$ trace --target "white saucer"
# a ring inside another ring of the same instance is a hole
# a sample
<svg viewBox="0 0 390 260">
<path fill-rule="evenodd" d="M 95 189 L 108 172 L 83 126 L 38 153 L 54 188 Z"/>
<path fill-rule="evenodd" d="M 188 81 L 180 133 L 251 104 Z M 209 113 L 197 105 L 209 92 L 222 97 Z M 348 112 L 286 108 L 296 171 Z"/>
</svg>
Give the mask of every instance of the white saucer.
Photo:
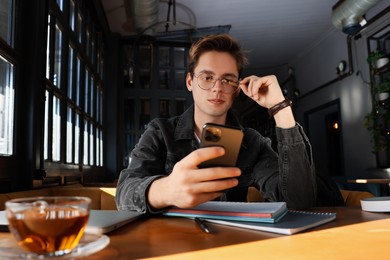
<svg viewBox="0 0 390 260">
<path fill-rule="evenodd" d="M 0 259 L 75 259 L 81 257 L 85 257 L 92 254 L 97 252 L 105 248 L 109 244 L 110 240 L 108 236 L 104 235 L 100 235 L 90 234 L 84 233 L 84 234 L 80 241 L 78 246 L 70 253 L 62 256 L 46 256 L 28 252 L 23 250 L 17 245 L 16 240 L 12 237 L 8 238 L 0 239 Z"/>
<path fill-rule="evenodd" d="M 361 206 L 362 210 L 372 212 L 390 212 L 390 196 L 385 196 L 387 197 L 376 197 L 366 198 L 361 200 Z"/>
</svg>

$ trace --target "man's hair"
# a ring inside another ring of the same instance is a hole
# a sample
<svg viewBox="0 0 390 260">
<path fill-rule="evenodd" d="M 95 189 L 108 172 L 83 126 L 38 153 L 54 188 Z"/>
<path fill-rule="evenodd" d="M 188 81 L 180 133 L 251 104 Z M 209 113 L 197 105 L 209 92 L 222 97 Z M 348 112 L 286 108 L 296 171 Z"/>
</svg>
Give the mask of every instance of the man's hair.
<svg viewBox="0 0 390 260">
<path fill-rule="evenodd" d="M 189 56 L 188 71 L 192 77 L 193 76 L 195 67 L 197 66 L 200 57 L 203 53 L 211 51 L 224 52 L 229 53 L 236 61 L 238 69 L 240 75 L 244 67 L 247 63 L 247 59 L 244 54 L 237 40 L 227 34 L 218 34 L 216 35 L 208 35 L 201 38 L 196 42 L 192 45 L 189 51 Z"/>
</svg>

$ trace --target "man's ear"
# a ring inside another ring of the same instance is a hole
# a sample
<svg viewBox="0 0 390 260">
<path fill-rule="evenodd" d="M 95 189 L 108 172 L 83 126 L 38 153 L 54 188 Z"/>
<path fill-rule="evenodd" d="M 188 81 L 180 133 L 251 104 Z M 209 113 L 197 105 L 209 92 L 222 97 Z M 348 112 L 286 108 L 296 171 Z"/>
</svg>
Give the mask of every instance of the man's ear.
<svg viewBox="0 0 390 260">
<path fill-rule="evenodd" d="M 190 92 L 192 91 L 193 83 L 193 78 L 192 78 L 190 73 L 187 73 L 186 80 L 186 84 L 187 88 Z"/>
</svg>

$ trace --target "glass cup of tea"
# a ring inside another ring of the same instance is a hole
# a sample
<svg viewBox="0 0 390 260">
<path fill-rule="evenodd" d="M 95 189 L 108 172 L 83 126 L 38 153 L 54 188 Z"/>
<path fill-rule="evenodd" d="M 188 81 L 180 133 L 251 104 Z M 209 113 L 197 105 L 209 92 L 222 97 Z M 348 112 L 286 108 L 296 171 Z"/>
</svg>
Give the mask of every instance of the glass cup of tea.
<svg viewBox="0 0 390 260">
<path fill-rule="evenodd" d="M 54 256 L 60 256 L 70 253 L 78 244 L 85 230 L 88 221 L 91 201 L 91 199 L 86 197 L 66 196 L 48 197 L 35 197 L 14 199 L 10 200 L 5 203 L 9 228 L 19 246 L 25 250 L 41 255 Z"/>
</svg>

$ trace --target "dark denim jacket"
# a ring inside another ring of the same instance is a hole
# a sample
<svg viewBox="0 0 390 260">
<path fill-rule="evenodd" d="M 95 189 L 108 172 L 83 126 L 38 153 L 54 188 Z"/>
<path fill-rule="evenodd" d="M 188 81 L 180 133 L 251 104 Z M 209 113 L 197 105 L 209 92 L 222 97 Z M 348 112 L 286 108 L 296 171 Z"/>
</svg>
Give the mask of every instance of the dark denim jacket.
<svg viewBox="0 0 390 260">
<path fill-rule="evenodd" d="M 286 201 L 288 208 L 308 208 L 314 205 L 316 200 L 316 189 L 315 174 L 310 144 L 301 126 L 297 125 L 289 129 L 276 128 L 279 155 L 272 149 L 270 139 L 264 137 L 253 129 L 245 129 L 244 137 L 237 164 L 241 171 L 238 186 L 227 191 L 221 200 L 236 201 L 246 201 L 248 186 L 252 185 L 258 188 L 266 201 Z M 116 201 L 119 210 L 136 210 L 141 212 L 158 213 L 151 211 L 146 199 L 147 189 L 153 180 L 170 174 L 175 164 L 199 146 L 194 136 L 193 105 L 180 116 L 166 119 L 161 118 L 152 120 L 131 154 L 131 161 L 128 167 L 121 172 L 116 190 Z M 230 110 L 227 117 L 227 125 L 240 126 Z"/>
</svg>

